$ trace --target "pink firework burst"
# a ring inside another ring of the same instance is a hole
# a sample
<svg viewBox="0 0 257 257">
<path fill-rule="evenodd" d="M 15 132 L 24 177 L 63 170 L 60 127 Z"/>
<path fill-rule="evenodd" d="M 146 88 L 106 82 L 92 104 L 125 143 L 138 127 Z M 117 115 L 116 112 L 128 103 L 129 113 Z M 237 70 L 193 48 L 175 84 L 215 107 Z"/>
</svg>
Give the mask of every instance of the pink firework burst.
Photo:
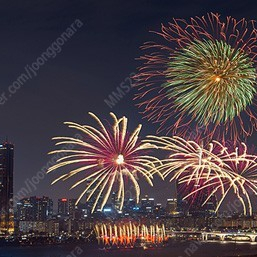
<svg viewBox="0 0 257 257">
<path fill-rule="evenodd" d="M 158 168 L 158 170 L 163 176 L 163 177 L 176 182 L 179 198 L 183 198 L 187 201 L 188 209 L 192 210 L 195 209 L 200 210 L 206 199 L 214 198 L 211 194 L 215 188 L 220 187 L 220 190 L 223 190 L 223 181 L 221 176 L 223 172 L 222 170 L 223 162 L 221 157 L 226 155 L 226 148 L 217 142 L 213 142 L 205 146 L 192 140 L 186 140 L 178 136 L 170 137 L 166 137 L 148 136 L 145 141 L 154 145 L 158 148 L 168 152 L 167 158 L 163 159 L 161 164 Z"/>
<path fill-rule="evenodd" d="M 214 210 L 216 213 L 227 198 L 230 193 L 240 200 L 244 210 L 244 215 L 248 214 L 252 215 L 253 210 L 252 205 L 253 200 L 257 194 L 257 156 L 253 154 L 248 150 L 246 144 L 240 142 L 236 148 L 233 143 L 227 146 L 217 141 L 213 141 L 205 145 L 191 140 L 186 140 L 178 136 L 170 137 L 166 137 L 148 136 L 145 142 L 148 142 L 169 153 L 168 157 L 164 159 L 158 169 L 162 173 L 164 178 L 169 178 L 169 180 L 177 183 L 179 191 L 184 200 L 188 201 L 189 206 L 194 206 L 199 209 L 214 200 L 216 206 Z"/>
<path fill-rule="evenodd" d="M 84 183 L 85 188 L 78 198 L 77 203 L 85 196 L 87 201 L 93 200 L 92 213 L 98 205 L 101 210 L 104 207 L 108 200 L 112 190 L 116 189 L 120 209 L 122 209 L 125 195 L 125 179 L 131 182 L 136 193 L 136 200 L 139 201 L 140 189 L 137 179 L 137 175 L 141 175 L 152 186 L 152 175 L 150 171 L 156 170 L 153 163 L 158 163 L 158 159 L 147 154 L 148 149 L 154 147 L 148 143 L 142 143 L 139 139 L 139 135 L 141 128 L 140 124 L 131 135 L 127 130 L 127 125 L 128 121 L 126 117 L 118 119 L 112 112 L 110 116 L 114 119 L 113 126 L 105 126 L 97 116 L 92 113 L 88 113 L 96 120 L 98 126 L 94 127 L 87 125 L 81 125 L 71 122 L 65 122 L 68 126 L 80 132 L 83 136 L 83 140 L 72 137 L 56 137 L 52 139 L 59 141 L 55 144 L 58 146 L 73 146 L 66 149 L 60 149 L 50 152 L 50 154 L 65 155 L 58 159 L 56 164 L 49 168 L 48 173 L 67 166 L 71 167 L 71 171 L 60 176 L 52 182 L 54 183 L 61 180 L 65 180 L 83 174 L 76 183 L 72 185 L 70 189 L 74 188 Z"/>
<path fill-rule="evenodd" d="M 221 177 L 223 182 L 222 187 L 222 191 L 220 191 L 221 185 L 218 186 L 208 195 L 211 196 L 215 194 L 218 200 L 218 204 L 215 211 L 218 211 L 221 205 L 225 200 L 230 193 L 234 194 L 240 201 L 243 207 L 244 214 L 247 215 L 247 214 L 252 215 L 253 211 L 253 198 L 256 202 L 257 188 L 257 155 L 251 154 L 247 147 L 243 142 L 237 146 L 234 150 L 225 148 L 225 150 L 221 157 L 223 162 L 222 171 Z M 205 184 L 208 186 L 208 183 Z"/>
</svg>

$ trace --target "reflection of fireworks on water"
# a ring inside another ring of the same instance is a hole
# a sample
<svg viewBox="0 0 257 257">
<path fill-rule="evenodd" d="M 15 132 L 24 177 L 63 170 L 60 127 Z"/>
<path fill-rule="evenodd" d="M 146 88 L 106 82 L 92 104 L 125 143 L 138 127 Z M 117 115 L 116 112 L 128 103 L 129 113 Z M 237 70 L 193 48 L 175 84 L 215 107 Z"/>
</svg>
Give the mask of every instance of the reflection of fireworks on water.
<svg viewBox="0 0 257 257">
<path fill-rule="evenodd" d="M 149 225 L 151 226 L 133 224 L 132 222 L 125 224 L 112 225 L 104 224 L 97 224 L 95 227 L 96 234 L 99 244 L 102 244 L 110 246 L 134 246 L 137 239 L 144 239 L 149 242 L 156 244 L 161 243 L 167 239 L 166 236 L 165 229 L 164 225 Z"/>
<path fill-rule="evenodd" d="M 86 187 L 77 200 L 77 204 L 84 195 L 88 194 L 86 200 L 94 199 L 92 213 L 99 203 L 101 203 L 100 210 L 104 207 L 112 191 L 115 187 L 118 192 L 117 196 L 120 203 L 120 210 L 123 206 L 125 190 L 125 181 L 124 177 L 131 182 L 135 190 L 137 203 L 139 201 L 140 189 L 139 185 L 135 177 L 140 174 L 152 186 L 152 174 L 148 171 L 154 169 L 153 162 L 158 162 L 157 158 L 147 155 L 147 150 L 153 147 L 148 143 L 141 143 L 138 137 L 142 126 L 140 124 L 131 135 L 127 131 L 127 125 L 128 121 L 126 117 L 118 119 L 112 112 L 111 115 L 114 121 L 113 127 L 109 126 L 105 127 L 98 117 L 91 113 L 89 114 L 99 123 L 97 128 L 86 125 L 81 125 L 71 122 L 64 123 L 70 127 L 81 132 L 85 138 L 82 140 L 71 137 L 57 137 L 53 139 L 58 141 L 55 145 L 72 145 L 74 149 L 64 150 L 56 150 L 49 153 L 52 154 L 66 154 L 65 156 L 58 159 L 56 164 L 49 168 L 48 172 L 72 165 L 78 165 L 69 172 L 60 176 L 52 183 L 55 183 L 60 180 L 66 180 L 84 172 L 83 177 L 71 187 L 71 189 L 86 182 Z"/>
<path fill-rule="evenodd" d="M 155 33 L 167 41 L 163 43 L 148 42 L 141 48 L 147 52 L 140 59 L 144 62 L 135 78 L 135 86 L 139 89 L 136 98 L 139 107 L 143 107 L 143 112 L 146 118 L 160 125 L 159 132 L 164 130 L 179 135 L 186 135 L 189 126 L 195 126 L 197 131 L 204 126 L 207 137 L 222 136 L 226 133 L 233 140 L 239 138 L 241 133 L 245 138 L 257 127 L 256 116 L 254 109 L 255 105 L 256 79 L 257 46 L 256 42 L 257 32 L 253 21 L 248 22 L 244 19 L 238 21 L 229 16 L 223 22 L 218 14 L 211 13 L 206 16 L 193 18 L 188 22 L 181 19 L 175 19 L 166 26 L 162 25 L 162 31 Z M 250 120 L 250 125 L 244 122 L 244 119 Z"/>
<path fill-rule="evenodd" d="M 187 141 L 179 137 L 163 137 L 149 136 L 145 141 L 155 145 L 160 149 L 169 151 L 169 155 L 167 159 L 162 160 L 162 165 L 157 169 L 166 177 L 171 175 L 170 181 L 176 180 L 181 185 L 186 194 L 184 198 L 191 202 L 196 199 L 203 198 L 202 205 L 205 205 L 214 195 L 217 201 L 216 213 L 230 192 L 234 194 L 240 201 L 244 209 L 244 214 L 252 214 L 252 204 L 251 195 L 257 196 L 257 156 L 248 153 L 246 144 L 242 143 L 233 150 L 229 149 L 224 145 L 216 141 L 211 142 L 207 147 L 202 146 L 193 141 Z"/>
</svg>

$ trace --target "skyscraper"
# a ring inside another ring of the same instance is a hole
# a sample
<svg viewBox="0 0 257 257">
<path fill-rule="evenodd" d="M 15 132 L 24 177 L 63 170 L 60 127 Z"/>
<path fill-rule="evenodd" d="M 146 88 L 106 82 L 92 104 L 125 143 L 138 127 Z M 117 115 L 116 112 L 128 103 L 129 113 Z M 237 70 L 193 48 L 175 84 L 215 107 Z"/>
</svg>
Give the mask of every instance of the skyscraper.
<svg viewBox="0 0 257 257">
<path fill-rule="evenodd" d="M 75 216 L 77 208 L 76 203 L 77 199 L 69 199 L 68 202 L 68 213 L 70 218 L 75 218 Z"/>
<path fill-rule="evenodd" d="M 33 196 L 29 198 L 24 198 L 20 200 L 17 204 L 17 219 L 21 221 L 45 221 L 53 216 L 53 201 L 49 197 L 43 196 L 42 198 L 34 196 Z"/>
<path fill-rule="evenodd" d="M 91 214 L 94 205 L 96 201 L 96 199 L 102 188 L 100 185 L 93 193 L 93 188 L 91 187 L 87 192 L 84 199 L 87 199 L 92 193 L 92 195 L 88 201 L 86 201 L 86 208 L 89 214 L 90 212 Z M 94 211 L 95 212 L 96 212 L 100 209 L 101 203 L 103 199 L 103 195 L 101 195 L 98 200 L 97 203 L 96 207 Z M 90 179 L 87 179 L 85 187 L 87 187 L 93 182 L 93 178 L 88 178 Z"/>
<path fill-rule="evenodd" d="M 152 213 L 154 208 L 154 198 L 149 198 L 148 195 L 145 195 L 145 197 L 141 199 L 141 211 L 145 213 Z"/>
<path fill-rule="evenodd" d="M 13 173 L 14 151 L 14 146 L 11 144 L 6 142 L 0 145 L 0 234 L 12 234 L 14 231 L 14 221 L 13 200 Z"/>
<path fill-rule="evenodd" d="M 44 221 L 51 217 L 53 213 L 53 200 L 48 197 L 44 196 L 41 198 L 37 198 L 37 206 L 36 204 L 37 210 L 37 215 L 36 220 L 43 221 Z"/>
<path fill-rule="evenodd" d="M 61 198 L 63 199 L 58 199 L 58 214 L 62 216 L 67 216 L 69 215 L 69 211 L 68 200 L 67 198 Z"/>
<path fill-rule="evenodd" d="M 172 199 L 167 199 L 166 212 L 169 216 L 170 215 L 176 214 L 177 210 L 177 199 L 175 198 L 170 198 Z"/>
<path fill-rule="evenodd" d="M 16 215 L 18 220 L 21 221 L 34 221 L 35 219 L 35 211 L 32 201 L 31 203 L 31 198 L 24 198 L 17 202 L 17 213 Z"/>
</svg>

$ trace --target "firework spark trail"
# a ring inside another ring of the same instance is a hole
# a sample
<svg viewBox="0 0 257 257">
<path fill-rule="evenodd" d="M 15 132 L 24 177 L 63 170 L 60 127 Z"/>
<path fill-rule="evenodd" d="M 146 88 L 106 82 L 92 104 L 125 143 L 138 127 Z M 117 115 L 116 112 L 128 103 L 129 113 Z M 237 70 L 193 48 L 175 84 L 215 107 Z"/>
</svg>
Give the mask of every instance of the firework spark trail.
<svg viewBox="0 0 257 257">
<path fill-rule="evenodd" d="M 52 184 L 61 180 L 64 181 L 77 175 L 84 173 L 82 178 L 81 178 L 69 188 L 72 189 L 86 182 L 86 187 L 78 198 L 77 203 L 87 194 L 86 200 L 88 201 L 93 199 L 94 203 L 92 208 L 92 212 L 96 209 L 98 204 L 101 203 L 100 208 L 102 210 L 108 200 L 112 190 L 117 189 L 120 202 L 120 210 L 122 209 L 124 201 L 125 184 L 124 177 L 132 183 L 135 189 L 137 202 L 139 201 L 140 189 L 138 182 L 135 175 L 140 175 L 151 185 L 153 185 L 152 181 L 153 177 L 151 170 L 157 171 L 154 164 L 160 161 L 156 158 L 147 154 L 147 151 L 155 147 L 149 143 L 141 143 L 138 137 L 141 130 L 141 124 L 136 128 L 132 134 L 127 133 L 127 125 L 128 121 L 126 117 L 118 119 L 112 112 L 111 115 L 115 124 L 111 127 L 106 127 L 96 115 L 89 113 L 97 122 L 99 128 L 86 125 L 81 125 L 71 122 L 66 122 L 69 128 L 77 129 L 84 134 L 85 139 L 81 140 L 70 137 L 56 137 L 52 139 L 57 141 L 56 146 L 68 144 L 74 146 L 73 150 L 54 150 L 48 154 L 65 153 L 68 155 L 57 160 L 56 164 L 49 168 L 48 173 L 67 166 L 73 167 L 69 172 L 59 176 Z"/>
<path fill-rule="evenodd" d="M 153 144 L 159 149 L 167 151 L 169 155 L 166 159 L 162 160 L 162 164 L 157 169 L 162 173 L 164 178 L 170 177 L 169 181 L 176 181 L 180 191 L 182 191 L 186 194 L 189 194 L 186 199 L 188 202 L 189 206 L 194 205 L 196 198 L 198 202 L 200 201 L 205 201 L 206 193 L 206 189 L 210 194 L 213 188 L 220 186 L 220 191 L 224 192 L 223 182 L 221 176 L 223 163 L 217 154 L 220 151 L 224 151 L 221 145 L 212 143 L 210 143 L 208 148 L 205 148 L 192 140 L 188 141 L 176 136 L 172 137 L 168 137 L 148 136 L 145 142 Z M 188 193 L 194 191 L 193 195 Z"/>
<path fill-rule="evenodd" d="M 175 19 L 166 26 L 162 25 L 161 32 L 154 32 L 167 42 L 162 43 L 148 42 L 141 48 L 147 53 L 139 58 L 144 63 L 139 69 L 138 73 L 134 78 L 134 86 L 139 90 L 135 98 L 145 117 L 152 122 L 160 124 L 158 132 L 164 131 L 181 136 L 186 136 L 189 126 L 196 127 L 196 131 L 204 130 L 204 136 L 210 140 L 213 138 L 238 140 L 241 136 L 245 138 L 257 129 L 256 107 L 256 73 L 257 51 L 257 30 L 253 21 L 248 22 L 244 19 L 238 21 L 229 16 L 223 22 L 218 14 L 211 13 L 205 16 L 192 18 L 189 22 L 179 19 Z M 251 121 L 246 124 L 245 120 Z"/>
<path fill-rule="evenodd" d="M 138 225 L 130 222 L 126 224 L 99 224 L 95 225 L 95 230 L 97 239 L 99 244 L 101 243 L 105 245 L 112 246 L 116 245 L 117 246 L 129 246 L 133 247 L 135 244 L 137 239 L 142 238 L 149 242 L 157 244 L 161 243 L 166 240 L 167 240 L 166 233 L 164 225 L 150 225 L 149 227 L 143 224 L 142 225 Z"/>
<path fill-rule="evenodd" d="M 229 192 L 233 192 L 241 202 L 244 210 L 244 214 L 252 215 L 253 210 L 252 205 L 252 195 L 257 196 L 257 162 L 256 164 L 257 157 L 256 155 L 252 155 L 248 153 L 247 146 L 242 142 L 230 155 L 227 149 L 227 154 L 224 156 L 223 161 L 224 164 L 222 168 L 224 175 L 225 173 L 228 177 L 224 179 L 225 193 L 219 195 L 220 199 L 216 211 L 218 211 L 221 205 L 226 198 Z M 211 195 L 215 193 L 216 192 L 211 192 Z"/>
<path fill-rule="evenodd" d="M 229 149 L 224 145 L 217 141 L 213 141 L 204 147 L 193 141 L 188 141 L 180 137 L 175 136 L 170 138 L 166 137 L 149 136 L 143 141 L 153 144 L 158 148 L 169 152 L 168 158 L 164 159 L 158 170 L 162 173 L 165 178 L 171 175 L 170 181 L 176 180 L 183 188 L 184 192 L 187 192 L 184 198 L 191 202 L 195 199 L 205 197 L 202 202 L 202 206 L 206 204 L 213 195 L 216 198 L 218 203 L 215 212 L 217 212 L 228 195 L 231 192 L 239 199 L 243 207 L 245 216 L 247 213 L 252 215 L 252 195 L 257 195 L 257 156 L 248 153 L 247 147 L 243 142 L 233 150 Z M 209 195 L 205 195 L 207 189 Z"/>
<path fill-rule="evenodd" d="M 154 145 L 158 148 L 164 150 L 169 151 L 170 153 L 167 159 L 162 160 L 162 165 L 158 167 L 158 171 L 162 172 L 164 177 L 165 178 L 175 171 L 178 171 L 171 177 L 170 181 L 175 179 L 179 179 L 185 175 L 190 169 L 190 173 L 189 175 L 192 180 L 195 178 L 198 179 L 204 175 L 202 174 L 206 175 L 206 178 L 210 178 L 212 175 L 216 175 L 221 173 L 221 167 L 223 163 L 217 154 L 214 153 L 215 148 L 213 144 L 209 144 L 209 149 L 205 149 L 200 145 L 193 141 L 188 141 L 178 136 L 170 137 L 147 136 L 147 139 L 143 140 Z"/>
</svg>

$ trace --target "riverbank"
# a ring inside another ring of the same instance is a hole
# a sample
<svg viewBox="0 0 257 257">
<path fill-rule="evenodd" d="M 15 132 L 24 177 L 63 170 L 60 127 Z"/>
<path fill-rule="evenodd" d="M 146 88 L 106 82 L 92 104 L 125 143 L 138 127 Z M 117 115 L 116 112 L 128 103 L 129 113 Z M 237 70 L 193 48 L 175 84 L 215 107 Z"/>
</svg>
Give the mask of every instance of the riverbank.
<svg viewBox="0 0 257 257">
<path fill-rule="evenodd" d="M 99 250 L 99 247 L 95 244 L 91 245 L 85 244 L 58 245 L 54 246 L 34 246 L 12 247 L 4 247 L 0 248 L 0 257 L 72 257 L 121 257 L 134 257 L 135 255 L 138 257 L 175 257 L 179 256 L 184 257 L 240 257 L 257 257 L 257 244 L 228 242 L 224 243 L 216 242 L 205 242 L 200 244 L 195 242 L 180 242 L 161 249 L 119 249 L 110 251 L 106 250 Z"/>
</svg>

